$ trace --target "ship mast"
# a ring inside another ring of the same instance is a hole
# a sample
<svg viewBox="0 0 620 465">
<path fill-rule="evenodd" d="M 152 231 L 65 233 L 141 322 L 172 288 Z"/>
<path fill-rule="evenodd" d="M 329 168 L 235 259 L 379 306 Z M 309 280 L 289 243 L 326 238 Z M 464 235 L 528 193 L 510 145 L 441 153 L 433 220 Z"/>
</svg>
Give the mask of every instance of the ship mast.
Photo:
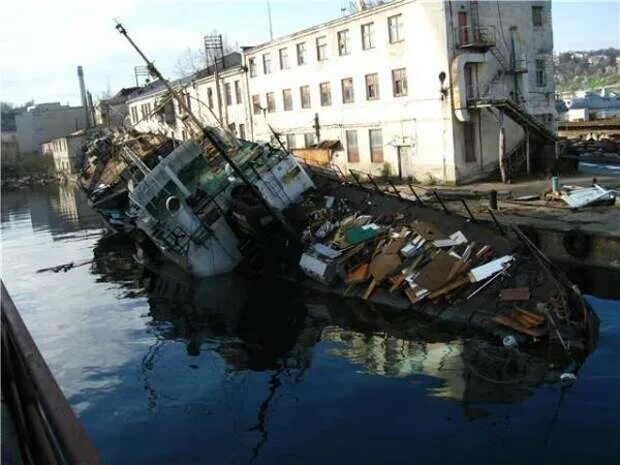
<svg viewBox="0 0 620 465">
<path fill-rule="evenodd" d="M 213 145 L 222 157 L 230 166 L 235 173 L 251 191 L 252 193 L 271 216 L 277 220 L 282 225 L 284 229 L 295 242 L 299 242 L 298 236 L 285 217 L 276 209 L 268 203 L 258 189 L 249 179 L 243 171 L 229 155 L 224 145 L 209 131 L 205 128 L 180 95 L 173 88 L 151 61 L 145 55 L 133 40 L 129 36 L 123 25 L 117 21 L 115 26 L 118 32 L 126 38 L 131 45 L 146 63 L 148 71 L 159 79 L 177 102 L 179 106 L 189 117 L 203 137 Z"/>
</svg>

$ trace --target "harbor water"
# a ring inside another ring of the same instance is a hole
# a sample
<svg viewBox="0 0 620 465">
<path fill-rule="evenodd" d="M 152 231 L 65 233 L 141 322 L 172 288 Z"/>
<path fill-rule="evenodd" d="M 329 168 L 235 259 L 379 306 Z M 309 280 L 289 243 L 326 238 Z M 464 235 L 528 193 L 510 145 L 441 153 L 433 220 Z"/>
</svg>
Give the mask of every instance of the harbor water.
<svg viewBox="0 0 620 465">
<path fill-rule="evenodd" d="M 583 289 L 601 320 L 598 346 L 580 369 L 576 383 L 566 388 L 541 364 L 524 358 L 490 369 L 496 359 L 491 345 L 473 335 L 459 336 L 434 325 L 345 300 L 329 299 L 280 284 L 250 282 L 231 275 L 204 280 L 189 279 L 173 267 L 138 264 L 132 244 L 122 237 L 107 237 L 98 218 L 75 187 L 50 186 L 31 190 L 3 192 L 1 216 L 2 277 L 43 356 L 106 464 L 310 464 L 325 463 L 390 464 L 479 463 L 616 464 L 620 455 L 620 362 L 620 293 L 611 278 L 604 289 Z M 90 259 L 94 262 L 66 271 L 36 273 L 37 269 Z"/>
</svg>

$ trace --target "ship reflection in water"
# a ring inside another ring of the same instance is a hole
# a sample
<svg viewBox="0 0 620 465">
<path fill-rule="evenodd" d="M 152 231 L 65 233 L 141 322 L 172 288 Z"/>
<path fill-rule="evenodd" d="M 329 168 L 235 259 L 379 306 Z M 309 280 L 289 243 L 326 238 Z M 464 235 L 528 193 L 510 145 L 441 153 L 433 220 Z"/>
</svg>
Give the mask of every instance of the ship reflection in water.
<svg viewBox="0 0 620 465">
<path fill-rule="evenodd" d="M 126 290 L 125 297 L 146 296 L 153 325 L 158 336 L 155 344 L 144 358 L 144 370 L 150 370 L 163 340 L 184 341 L 188 355 L 197 356 L 203 348 L 216 352 L 225 363 L 227 372 L 254 371 L 274 371 L 298 378 L 311 365 L 315 346 L 324 347 L 324 354 L 343 359 L 354 365 L 358 373 L 400 378 L 422 375 L 435 379 L 439 385 L 425 388 L 429 396 L 465 402 L 465 417 L 474 418 L 481 412 L 470 408 L 472 403 L 510 403 L 522 401 L 540 384 L 556 382 L 561 371 L 540 357 L 496 345 L 474 336 L 459 337 L 427 322 L 416 320 L 404 320 L 401 315 L 378 309 L 369 304 L 310 294 L 291 285 L 250 282 L 232 274 L 202 279 L 190 277 L 173 265 L 138 265 L 133 244 L 115 236 L 101 239 L 95 249 L 96 260 L 93 271 L 106 280 L 122 283 Z"/>
</svg>

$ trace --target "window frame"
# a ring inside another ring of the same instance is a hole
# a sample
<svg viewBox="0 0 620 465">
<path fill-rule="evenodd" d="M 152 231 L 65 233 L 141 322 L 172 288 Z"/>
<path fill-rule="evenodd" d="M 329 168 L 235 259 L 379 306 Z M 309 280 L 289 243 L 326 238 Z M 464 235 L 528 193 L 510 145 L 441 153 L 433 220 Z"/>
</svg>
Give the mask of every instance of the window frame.
<svg viewBox="0 0 620 465">
<path fill-rule="evenodd" d="M 225 102 L 226 106 L 231 106 L 233 101 L 232 94 L 232 89 L 231 84 L 230 82 L 226 82 L 225 84 L 224 82 L 225 96 Z"/>
<path fill-rule="evenodd" d="M 316 144 L 316 135 L 314 132 L 310 132 L 308 133 L 304 133 L 304 144 L 305 148 L 308 148 Z M 311 143 L 309 145 L 308 140 L 309 137 L 313 138 L 312 139 Z"/>
<path fill-rule="evenodd" d="M 292 150 L 297 148 L 296 139 L 296 135 L 294 134 L 286 134 L 286 145 L 288 150 Z M 291 141 L 293 142 L 291 145 Z"/>
<path fill-rule="evenodd" d="M 242 104 L 242 94 L 241 89 L 240 80 L 235 80 L 234 83 L 234 90 L 235 94 L 236 104 Z"/>
<path fill-rule="evenodd" d="M 252 95 L 252 102 L 253 114 L 256 115 L 260 115 L 262 110 L 262 107 L 260 99 L 260 94 L 256 94 Z"/>
<path fill-rule="evenodd" d="M 398 13 L 387 18 L 388 24 L 388 33 L 389 43 L 392 44 L 398 43 L 404 41 L 403 32 L 403 26 L 402 17 L 403 17 L 402 13 Z"/>
<path fill-rule="evenodd" d="M 534 5 L 531 7 L 532 15 L 532 27 L 535 28 L 543 28 L 544 26 L 544 16 L 543 18 L 544 7 L 541 5 Z"/>
<path fill-rule="evenodd" d="M 284 111 L 292 111 L 293 109 L 293 99 L 292 90 L 291 88 L 287 88 L 282 90 L 283 108 Z M 287 96 L 288 94 L 288 98 L 287 100 Z M 288 100 L 288 104 L 287 106 L 287 102 Z"/>
<path fill-rule="evenodd" d="M 365 84 L 366 96 L 366 100 L 372 101 L 375 100 L 379 100 L 380 96 L 379 87 L 379 78 L 378 73 L 370 73 L 365 75 Z M 369 78 L 374 78 L 375 92 L 375 96 L 370 96 Z"/>
<path fill-rule="evenodd" d="M 351 31 L 347 28 L 337 32 L 338 52 L 339 56 L 346 56 L 351 54 L 350 43 L 350 37 L 349 32 Z"/>
<path fill-rule="evenodd" d="M 301 108 L 304 109 L 310 109 L 311 107 L 311 101 L 310 86 L 308 85 L 303 85 L 305 86 L 300 86 L 300 94 Z M 305 91 L 307 91 L 307 106 L 305 105 L 304 100 Z"/>
<path fill-rule="evenodd" d="M 264 75 L 267 75 L 272 73 L 271 60 L 271 54 L 272 53 L 268 52 L 262 54 L 263 71 Z"/>
<path fill-rule="evenodd" d="M 331 91 L 331 82 L 327 81 L 319 83 L 320 99 L 320 105 L 323 107 L 331 106 L 332 104 Z M 326 85 L 327 92 L 326 94 L 324 92 L 324 88 Z M 325 94 L 328 97 L 324 99 Z"/>
<path fill-rule="evenodd" d="M 347 77 L 349 78 L 345 78 L 341 79 L 341 83 L 342 103 L 344 104 L 348 104 L 355 103 L 354 88 L 353 78 L 351 77 Z M 345 82 L 349 82 L 350 80 L 350 100 L 345 99 Z"/>
<path fill-rule="evenodd" d="M 281 47 L 278 52 L 280 68 L 282 70 L 286 70 L 290 69 L 290 66 L 288 52 L 288 47 Z"/>
<path fill-rule="evenodd" d="M 305 42 L 300 42 L 296 44 L 297 60 L 297 62 L 298 66 L 302 66 L 306 64 L 307 64 L 307 59 L 306 55 L 307 51 L 306 46 L 306 42 L 304 41 Z"/>
<path fill-rule="evenodd" d="M 250 77 L 252 78 L 257 76 L 257 70 L 255 57 L 252 57 L 248 59 L 248 65 Z"/>
<path fill-rule="evenodd" d="M 384 163 L 383 137 L 381 128 L 371 128 L 368 133 L 369 139 L 370 153 L 371 159 L 371 163 Z M 378 132 L 380 139 L 381 144 L 378 148 L 373 146 L 373 133 L 377 133 Z M 380 151 L 380 155 L 376 157 L 375 150 Z"/>
<path fill-rule="evenodd" d="M 325 36 L 320 36 L 315 39 L 316 52 L 317 56 L 317 60 L 318 62 L 322 62 L 327 60 L 327 37 Z M 322 44 L 318 42 L 322 40 Z"/>
<path fill-rule="evenodd" d="M 362 50 L 366 51 L 367 50 L 371 50 L 375 48 L 375 39 L 374 22 L 371 22 L 360 25 L 362 45 Z M 369 39 L 367 45 L 367 38 Z M 367 27 L 367 32 L 365 32 Z"/>
<path fill-rule="evenodd" d="M 535 58 L 535 81 L 536 87 L 544 87 L 547 85 L 546 72 L 546 63 L 544 58 Z M 539 78 L 540 75 L 540 80 Z"/>
<path fill-rule="evenodd" d="M 346 151 L 347 155 L 347 163 L 360 163 L 359 148 L 359 144 L 357 130 L 352 129 L 350 130 L 345 130 Z M 351 144 L 352 139 L 354 139 L 356 143 Z M 353 138 L 350 138 L 350 134 L 354 136 Z M 352 151 L 352 146 L 354 146 L 354 151 Z"/>
<path fill-rule="evenodd" d="M 406 72 L 406 68 L 398 68 L 392 70 L 392 77 L 393 97 L 404 97 L 408 95 L 407 77 Z M 403 71 L 403 77 L 400 81 L 402 81 L 401 88 L 402 86 L 401 92 L 398 92 L 397 86 L 397 82 L 399 82 L 396 78 L 396 73 Z"/>
<path fill-rule="evenodd" d="M 264 95 L 266 95 L 266 104 L 267 110 L 266 108 L 267 113 L 274 113 L 276 110 L 275 93 L 273 92 L 268 92 Z"/>
</svg>

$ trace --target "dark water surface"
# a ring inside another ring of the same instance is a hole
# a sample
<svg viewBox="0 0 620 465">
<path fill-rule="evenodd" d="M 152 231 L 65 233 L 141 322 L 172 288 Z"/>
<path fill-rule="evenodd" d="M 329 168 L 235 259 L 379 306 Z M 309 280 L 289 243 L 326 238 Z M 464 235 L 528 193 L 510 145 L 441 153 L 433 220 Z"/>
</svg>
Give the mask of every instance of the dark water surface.
<svg viewBox="0 0 620 465">
<path fill-rule="evenodd" d="M 230 276 L 201 281 L 185 279 L 172 269 L 148 270 L 134 263 L 131 244 L 104 237 L 99 220 L 73 188 L 57 187 L 2 195 L 2 276 L 45 359 L 107 464 L 392 464 L 473 463 L 620 464 L 620 302 L 587 297 L 601 318 L 599 345 L 580 371 L 577 384 L 563 390 L 546 365 L 532 359 L 514 358 L 507 364 L 482 340 L 459 338 L 416 322 L 400 324 L 398 315 L 383 315 L 361 305 L 302 294 L 299 290 L 278 285 L 253 284 Z M 36 269 L 94 257 L 95 263 L 62 273 L 35 273 Z"/>
</svg>

